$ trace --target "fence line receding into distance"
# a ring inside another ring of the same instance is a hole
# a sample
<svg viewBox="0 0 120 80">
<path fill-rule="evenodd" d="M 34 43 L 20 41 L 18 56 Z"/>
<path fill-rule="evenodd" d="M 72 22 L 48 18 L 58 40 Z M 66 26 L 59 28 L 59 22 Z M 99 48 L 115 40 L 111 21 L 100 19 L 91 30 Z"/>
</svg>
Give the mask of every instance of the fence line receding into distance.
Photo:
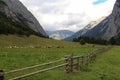
<svg viewBox="0 0 120 80">
<path fill-rule="evenodd" d="M 63 63 L 56 65 L 58 66 L 52 66 L 54 67 L 47 68 L 40 70 L 39 70 L 35 72 L 33 72 L 19 76 L 15 77 L 11 79 L 8 80 L 19 80 L 27 77 L 32 76 L 36 74 L 38 74 L 51 70 L 62 67 L 65 67 L 65 72 L 68 73 L 75 71 L 77 71 L 81 70 L 81 67 L 86 64 L 87 64 L 92 61 L 94 61 L 97 54 L 104 52 L 112 48 L 112 46 L 107 46 L 109 47 L 99 49 L 90 53 L 86 55 L 74 56 L 73 54 L 69 55 L 66 55 L 65 58 L 51 62 L 40 64 L 33 66 L 23 68 L 9 71 L 7 72 L 2 71 L 4 70 L 0 70 L 0 80 L 4 80 L 5 75 L 13 74 L 21 72 L 25 70 L 27 70 L 35 68 L 49 65 L 57 63 L 63 62 Z"/>
</svg>

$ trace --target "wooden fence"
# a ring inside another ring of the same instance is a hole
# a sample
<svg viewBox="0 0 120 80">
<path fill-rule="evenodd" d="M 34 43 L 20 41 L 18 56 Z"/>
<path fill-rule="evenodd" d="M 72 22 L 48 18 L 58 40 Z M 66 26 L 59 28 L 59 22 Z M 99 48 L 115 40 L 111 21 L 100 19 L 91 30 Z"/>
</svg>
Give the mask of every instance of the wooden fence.
<svg viewBox="0 0 120 80">
<path fill-rule="evenodd" d="M 92 61 L 94 61 L 97 54 L 104 52 L 110 49 L 111 48 L 113 47 L 109 46 L 108 47 L 99 49 L 88 54 L 87 55 L 75 56 L 73 54 L 69 55 L 66 55 L 64 59 L 62 59 L 51 62 L 37 65 L 24 68 L 19 69 L 6 72 L 5 72 L 2 70 L 0 70 L 0 80 L 4 80 L 4 76 L 6 75 L 13 74 L 26 70 L 35 68 L 49 65 L 57 63 L 64 62 L 63 64 L 59 64 L 59 65 L 48 68 L 47 68 L 34 72 L 23 75 L 10 79 L 8 80 L 19 80 L 27 77 L 32 76 L 36 74 L 42 73 L 47 71 L 62 67 L 65 67 L 65 72 L 68 73 L 75 71 L 77 71 L 81 70 L 81 67 L 86 64 L 87 64 Z"/>
<path fill-rule="evenodd" d="M 94 61 L 97 54 L 107 51 L 113 47 L 111 46 L 107 46 L 109 47 L 99 49 L 90 53 L 86 55 L 77 56 L 73 56 L 73 54 L 66 56 L 66 60 L 67 66 L 66 64 L 66 69 L 65 69 L 67 73 L 75 71 L 77 71 L 81 70 L 81 68 L 82 66 L 87 64 L 92 61 Z"/>
</svg>

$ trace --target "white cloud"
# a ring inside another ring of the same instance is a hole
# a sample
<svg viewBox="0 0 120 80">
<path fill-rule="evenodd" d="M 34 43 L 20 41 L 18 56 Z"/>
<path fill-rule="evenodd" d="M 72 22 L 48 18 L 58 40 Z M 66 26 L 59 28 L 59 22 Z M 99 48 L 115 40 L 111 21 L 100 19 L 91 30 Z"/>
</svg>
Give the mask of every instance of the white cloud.
<svg viewBox="0 0 120 80">
<path fill-rule="evenodd" d="M 94 2 L 98 0 L 29 0 L 31 1 L 27 0 L 19 0 L 24 3 L 23 4 L 27 6 L 27 7 L 34 15 L 38 20 L 43 27 L 44 29 L 49 30 L 53 30 L 66 29 L 74 31 L 78 31 L 79 30 L 90 22 L 90 21 L 95 20 L 103 16 L 104 16 L 108 15 L 108 11 L 109 13 L 112 9 L 115 2 L 115 0 L 108 0 L 105 2 L 101 4 L 97 5 L 93 5 L 93 1 Z"/>
</svg>

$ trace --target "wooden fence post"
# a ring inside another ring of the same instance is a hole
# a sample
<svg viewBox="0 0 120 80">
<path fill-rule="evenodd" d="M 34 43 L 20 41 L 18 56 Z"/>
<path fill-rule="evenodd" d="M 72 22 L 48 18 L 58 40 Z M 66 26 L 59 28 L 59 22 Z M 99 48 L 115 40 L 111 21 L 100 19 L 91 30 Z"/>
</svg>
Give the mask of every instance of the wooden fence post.
<svg viewBox="0 0 120 80">
<path fill-rule="evenodd" d="M 70 60 L 69 62 L 70 58 L 69 60 L 70 55 L 66 55 L 68 56 L 65 56 L 65 61 L 67 64 L 66 65 L 65 72 L 68 73 L 70 72 Z"/>
<path fill-rule="evenodd" d="M 67 64 L 66 66 L 66 70 L 64 70 L 68 73 L 73 71 L 73 54 L 65 57 L 67 59 L 65 60 Z"/>
<path fill-rule="evenodd" d="M 70 57 L 70 72 L 73 72 L 73 65 L 74 67 L 73 62 L 73 54 L 71 54 Z"/>
<path fill-rule="evenodd" d="M 93 51 L 90 55 L 91 57 L 91 61 L 95 60 L 92 58 L 94 58 L 93 55 L 94 57 L 93 53 Z"/>
<path fill-rule="evenodd" d="M 86 55 L 86 60 L 85 64 L 88 64 L 89 62 L 89 55 Z"/>
<path fill-rule="evenodd" d="M 82 55 L 81 59 L 82 57 L 82 64 L 84 64 L 84 56 Z"/>
<path fill-rule="evenodd" d="M 77 69 L 79 72 L 80 68 L 80 58 L 78 56 L 77 61 Z"/>
<path fill-rule="evenodd" d="M 0 70 L 0 80 L 4 80 L 4 71 L 2 70 Z"/>
<path fill-rule="evenodd" d="M 93 61 L 95 61 L 96 54 L 94 52 L 93 57 Z"/>
</svg>

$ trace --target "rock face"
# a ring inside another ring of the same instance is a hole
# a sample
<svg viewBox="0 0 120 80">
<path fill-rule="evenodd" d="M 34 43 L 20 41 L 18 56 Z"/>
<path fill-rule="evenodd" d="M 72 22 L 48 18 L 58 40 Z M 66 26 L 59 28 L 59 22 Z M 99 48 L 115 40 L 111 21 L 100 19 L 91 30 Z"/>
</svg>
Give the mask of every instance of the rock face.
<svg viewBox="0 0 120 80">
<path fill-rule="evenodd" d="M 4 13 L 4 15 L 8 18 L 12 20 L 10 21 L 14 21 L 13 22 L 21 24 L 23 26 L 31 29 L 37 33 L 45 37 L 47 37 L 47 35 L 39 23 L 36 19 L 32 14 L 33 13 L 30 13 L 24 5 L 18 0 L 1 0 L 0 3 L 0 12 L 3 13 Z"/>
<path fill-rule="evenodd" d="M 95 21 L 90 22 L 89 24 L 82 29 L 71 36 L 67 38 L 63 39 L 66 41 L 71 41 L 75 38 L 77 38 L 85 34 L 90 30 L 100 23 L 104 18 L 105 20 L 105 17 L 103 17 Z"/>
<path fill-rule="evenodd" d="M 111 15 L 110 15 L 99 24 L 95 27 L 86 33 L 84 36 L 88 36 L 93 37 L 102 38 L 108 40 L 111 38 L 120 34 L 120 0 L 116 0 L 116 3 L 115 4 L 112 12 Z"/>
<path fill-rule="evenodd" d="M 106 25 L 106 24 L 109 20 L 110 16 L 108 17 L 102 21 L 100 23 L 90 30 L 87 31 L 83 36 L 95 37 L 96 38 L 101 38 L 105 32 L 106 28 L 102 27 Z"/>
<path fill-rule="evenodd" d="M 120 32 L 120 0 L 117 0 L 114 7 L 113 11 L 111 15 L 111 17 L 107 24 L 106 24 L 105 28 L 107 28 L 105 34 L 103 36 L 104 39 L 109 39 L 114 36 L 117 36 Z"/>
<path fill-rule="evenodd" d="M 70 36 L 74 34 L 74 32 L 67 30 L 56 30 L 58 31 L 47 32 L 50 38 L 56 39 L 57 40 L 61 40 Z"/>
</svg>

